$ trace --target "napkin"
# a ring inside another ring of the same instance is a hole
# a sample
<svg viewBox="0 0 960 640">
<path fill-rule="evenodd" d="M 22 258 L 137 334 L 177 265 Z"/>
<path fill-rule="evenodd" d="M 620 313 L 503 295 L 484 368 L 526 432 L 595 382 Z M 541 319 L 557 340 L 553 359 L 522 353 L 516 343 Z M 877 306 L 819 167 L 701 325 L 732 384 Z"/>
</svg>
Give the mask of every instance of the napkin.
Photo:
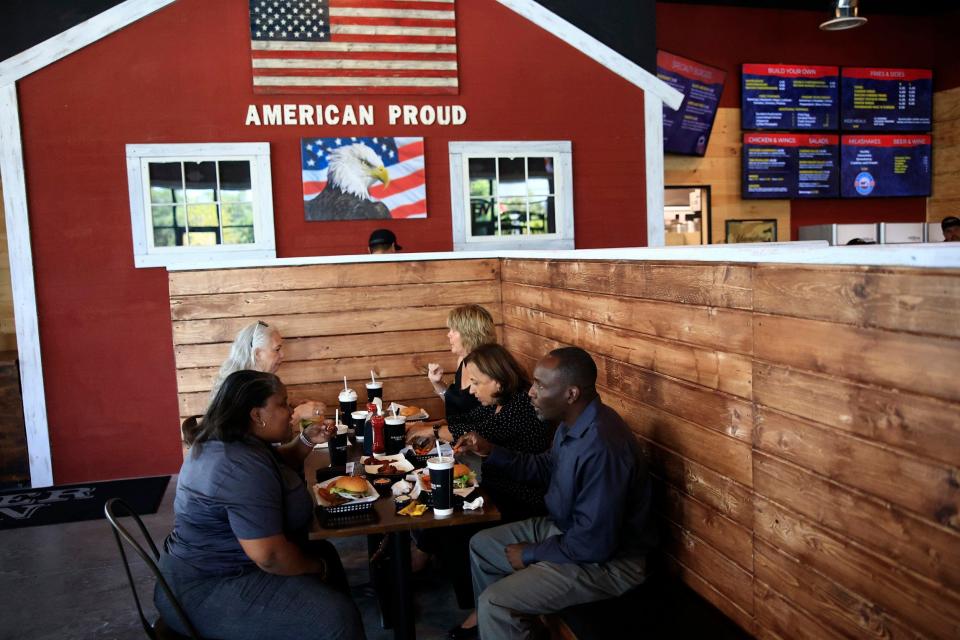
<svg viewBox="0 0 960 640">
<path fill-rule="evenodd" d="M 391 490 L 393 495 L 396 496 L 402 495 L 410 493 L 413 488 L 413 485 L 405 480 L 400 480 L 393 484 Z"/>
<path fill-rule="evenodd" d="M 483 496 L 479 496 L 474 500 L 469 502 L 465 501 L 463 507 L 464 511 L 470 510 L 474 510 L 483 507 L 484 501 Z"/>
</svg>

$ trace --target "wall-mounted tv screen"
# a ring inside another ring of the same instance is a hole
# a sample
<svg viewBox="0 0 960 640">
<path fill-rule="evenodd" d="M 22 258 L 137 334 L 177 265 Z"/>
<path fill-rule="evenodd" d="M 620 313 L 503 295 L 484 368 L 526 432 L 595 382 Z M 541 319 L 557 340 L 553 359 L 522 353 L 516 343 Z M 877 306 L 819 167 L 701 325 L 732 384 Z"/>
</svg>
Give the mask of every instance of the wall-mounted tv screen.
<svg viewBox="0 0 960 640">
<path fill-rule="evenodd" d="M 825 66 L 770 64 L 743 64 L 742 69 L 742 128 L 748 130 L 836 130 L 838 126 L 839 102 L 839 66 Z"/>
<path fill-rule="evenodd" d="M 746 133 L 743 137 L 743 152 L 742 197 L 749 199 L 836 198 L 839 192 L 839 136 L 830 134 L 770 133 Z"/>
<path fill-rule="evenodd" d="M 841 75 L 841 126 L 843 130 L 882 131 L 905 131 L 924 132 L 931 131 L 933 82 L 931 69 L 859 68 L 845 67 Z"/>
<path fill-rule="evenodd" d="M 858 134 L 842 136 L 841 159 L 841 197 L 852 198 L 903 196 L 929 196 L 931 192 L 931 136 L 899 134 L 877 135 Z"/>
<path fill-rule="evenodd" d="M 664 151 L 678 154 L 704 156 L 724 85 L 726 72 L 664 51 L 657 51 L 657 76 L 684 95 L 683 103 L 677 111 L 663 106 L 663 125 Z"/>
</svg>

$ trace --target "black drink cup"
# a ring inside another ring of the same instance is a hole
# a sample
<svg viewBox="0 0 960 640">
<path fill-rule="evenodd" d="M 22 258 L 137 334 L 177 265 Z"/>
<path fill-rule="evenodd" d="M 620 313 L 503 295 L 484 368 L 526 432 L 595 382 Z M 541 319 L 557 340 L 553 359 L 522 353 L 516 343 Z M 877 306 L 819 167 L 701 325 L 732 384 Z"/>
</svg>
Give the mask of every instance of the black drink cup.
<svg viewBox="0 0 960 640">
<path fill-rule="evenodd" d="M 337 433 L 329 444 L 329 453 L 331 466 L 343 466 L 347 464 L 348 441 L 347 426 L 343 424 L 337 425 Z"/>
<path fill-rule="evenodd" d="M 405 447 L 406 433 L 405 424 L 406 418 L 403 416 L 391 416 L 385 418 L 385 454 L 392 455 L 399 453 Z"/>
<path fill-rule="evenodd" d="M 357 394 L 351 389 L 343 389 L 338 396 L 339 404 L 339 410 L 343 420 L 348 420 L 352 413 L 357 410 Z"/>
<path fill-rule="evenodd" d="M 383 398 L 383 383 L 378 381 L 379 382 L 367 382 L 366 385 L 368 400 L 368 402 L 373 402 L 375 398 Z"/>
<path fill-rule="evenodd" d="M 453 511 L 453 477 L 454 459 L 450 457 L 435 457 L 427 460 L 432 490 L 433 509 L 435 516 L 442 517 L 452 515 Z"/>
</svg>

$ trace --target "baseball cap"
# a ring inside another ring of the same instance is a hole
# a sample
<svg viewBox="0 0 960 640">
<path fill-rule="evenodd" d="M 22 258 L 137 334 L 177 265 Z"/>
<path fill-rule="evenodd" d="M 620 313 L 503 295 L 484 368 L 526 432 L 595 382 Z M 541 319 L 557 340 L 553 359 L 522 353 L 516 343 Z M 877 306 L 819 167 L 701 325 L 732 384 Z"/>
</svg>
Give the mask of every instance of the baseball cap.
<svg viewBox="0 0 960 640">
<path fill-rule="evenodd" d="M 393 244 L 399 252 L 403 248 L 397 243 L 397 239 L 394 233 L 388 229 L 376 229 L 371 234 L 368 241 L 368 246 L 373 247 L 379 245 L 388 245 Z"/>
</svg>

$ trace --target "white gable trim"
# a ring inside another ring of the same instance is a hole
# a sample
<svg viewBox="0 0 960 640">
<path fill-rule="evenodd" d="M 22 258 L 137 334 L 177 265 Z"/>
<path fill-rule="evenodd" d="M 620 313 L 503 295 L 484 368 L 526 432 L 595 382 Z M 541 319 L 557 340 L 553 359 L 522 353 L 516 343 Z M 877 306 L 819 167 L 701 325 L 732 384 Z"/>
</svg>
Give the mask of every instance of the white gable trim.
<svg viewBox="0 0 960 640">
<path fill-rule="evenodd" d="M 0 87 L 12 83 L 148 15 L 174 2 L 176 0 L 127 0 L 47 40 L 0 63 Z"/>
<path fill-rule="evenodd" d="M 572 47 L 643 90 L 648 96 L 652 95 L 674 110 L 679 108 L 683 99 L 683 95 L 655 76 L 603 43 L 539 4 L 533 0 L 496 0 L 499 2 L 565 42 Z"/>
<path fill-rule="evenodd" d="M 646 203 L 646 219 L 637 219 L 637 224 L 646 224 L 648 247 L 664 246 L 665 240 L 663 213 L 664 182 L 663 167 L 662 110 L 663 104 L 675 110 L 679 108 L 683 100 L 682 94 L 641 67 L 533 0 L 496 0 L 501 4 L 529 20 L 611 71 L 643 90 L 644 96 Z"/>
<path fill-rule="evenodd" d="M 53 479 L 41 356 L 27 199 L 16 87 L 16 81 L 174 2 L 174 0 L 128 0 L 80 24 L 0 63 L 0 177 L 2 181 L 22 393 L 30 470 L 30 482 L 33 487 L 51 486 Z"/>
</svg>

